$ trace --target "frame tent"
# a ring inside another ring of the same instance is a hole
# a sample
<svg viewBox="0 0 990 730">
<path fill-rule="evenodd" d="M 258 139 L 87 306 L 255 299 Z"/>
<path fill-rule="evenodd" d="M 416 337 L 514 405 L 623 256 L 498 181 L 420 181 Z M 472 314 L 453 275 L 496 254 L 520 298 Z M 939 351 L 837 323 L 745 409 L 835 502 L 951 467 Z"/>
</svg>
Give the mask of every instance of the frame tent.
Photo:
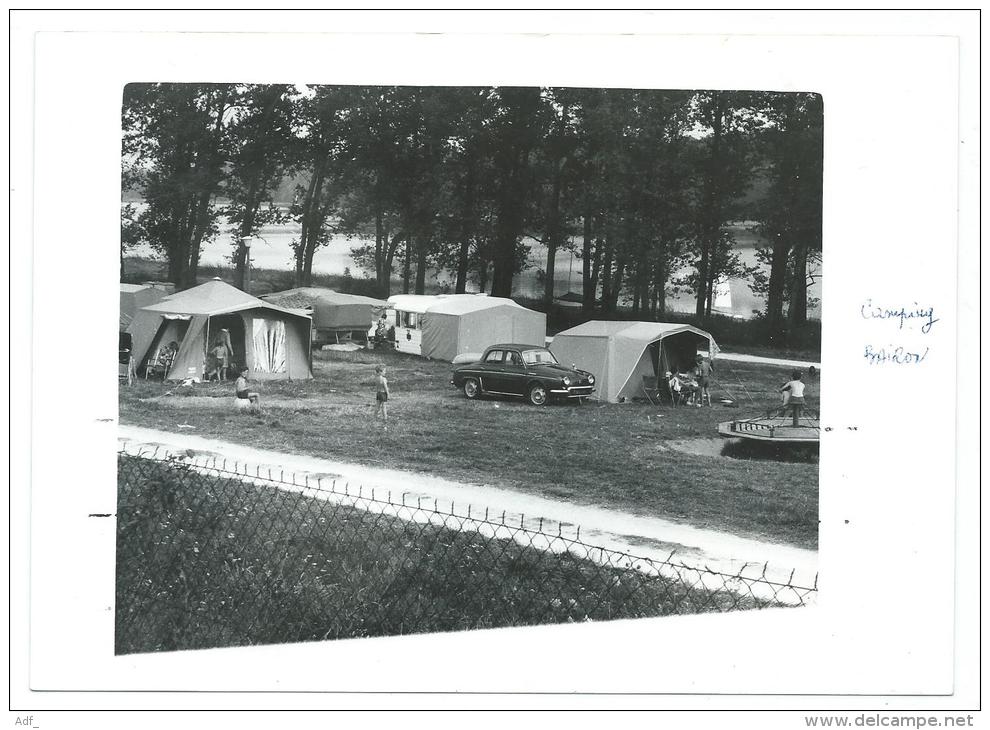
<svg viewBox="0 0 990 730">
<path fill-rule="evenodd" d="M 209 367 L 210 351 L 221 342 L 227 343 L 230 351 L 230 370 L 247 365 L 252 378 L 260 380 L 283 379 L 307 379 L 312 377 L 310 342 L 312 321 L 308 315 L 262 301 L 215 278 L 201 285 L 167 297 L 156 304 L 139 309 L 128 330 L 133 335 L 134 355 L 140 371 L 156 361 L 163 348 L 170 348 L 174 353 L 165 378 L 170 380 L 203 379 Z"/>
<path fill-rule="evenodd" d="M 690 370 L 694 365 L 696 353 L 703 352 L 713 359 L 719 350 L 711 334 L 693 326 L 668 323 L 593 320 L 555 335 L 550 349 L 560 362 L 594 373 L 597 379 L 597 398 L 613 402 L 643 396 L 644 381 L 658 382 L 666 371 Z"/>
</svg>

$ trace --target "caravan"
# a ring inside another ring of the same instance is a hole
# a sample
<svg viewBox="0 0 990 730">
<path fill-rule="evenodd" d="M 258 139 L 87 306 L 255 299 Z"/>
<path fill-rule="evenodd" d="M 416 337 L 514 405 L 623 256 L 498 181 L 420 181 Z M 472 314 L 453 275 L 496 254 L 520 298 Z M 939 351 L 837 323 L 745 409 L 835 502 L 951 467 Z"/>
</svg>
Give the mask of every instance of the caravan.
<svg viewBox="0 0 990 730">
<path fill-rule="evenodd" d="M 546 334 L 546 315 L 520 306 L 510 299 L 479 294 L 457 294 L 453 295 L 396 295 L 388 299 L 387 321 L 394 329 L 394 346 L 398 351 L 451 362 L 459 355 L 467 353 L 479 355 L 490 345 L 500 342 L 516 342 L 543 346 Z"/>
</svg>

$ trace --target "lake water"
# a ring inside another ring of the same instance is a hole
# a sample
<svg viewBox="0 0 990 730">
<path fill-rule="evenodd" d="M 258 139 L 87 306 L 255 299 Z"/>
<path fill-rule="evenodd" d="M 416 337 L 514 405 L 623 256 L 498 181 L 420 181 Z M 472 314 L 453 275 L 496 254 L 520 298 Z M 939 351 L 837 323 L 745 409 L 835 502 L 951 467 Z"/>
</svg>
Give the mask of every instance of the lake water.
<svg viewBox="0 0 990 730">
<path fill-rule="evenodd" d="M 269 226 L 252 242 L 252 263 L 258 268 L 294 270 L 291 241 L 299 236 L 299 225 Z M 313 264 L 314 273 L 342 275 L 347 268 L 355 277 L 367 273 L 358 269 L 350 254 L 352 248 L 368 242 L 362 239 L 334 236 L 329 245 L 316 252 Z M 754 310 L 761 311 L 765 308 L 765 299 L 752 293 L 745 279 L 731 279 L 721 285 L 715 308 L 719 313 L 748 318 L 752 316 Z M 532 239 L 525 242 L 530 246 L 530 267 L 513 278 L 513 293 L 518 296 L 537 298 L 542 296 L 543 288 L 536 271 L 545 267 L 546 248 Z M 581 293 L 582 260 L 569 251 L 560 251 L 555 260 L 555 292 L 559 295 L 569 292 Z M 745 266 L 757 266 L 756 249 L 761 240 L 749 229 L 749 223 L 730 227 L 736 242 L 736 250 Z M 229 265 L 228 257 L 233 249 L 233 238 L 227 234 L 222 234 L 203 248 L 200 263 L 211 265 Z M 667 294 L 667 306 L 671 311 L 690 313 L 695 309 L 694 296 L 687 292 Z M 809 317 L 819 318 L 821 293 L 821 276 L 808 292 L 810 297 L 819 301 L 813 306 L 809 303 Z M 448 284 L 453 288 L 454 278 L 453 273 L 430 271 L 428 278 L 431 284 Z M 134 250 L 136 255 L 152 256 L 150 247 L 142 246 Z M 397 261 L 395 274 L 401 273 L 401 262 Z"/>
</svg>

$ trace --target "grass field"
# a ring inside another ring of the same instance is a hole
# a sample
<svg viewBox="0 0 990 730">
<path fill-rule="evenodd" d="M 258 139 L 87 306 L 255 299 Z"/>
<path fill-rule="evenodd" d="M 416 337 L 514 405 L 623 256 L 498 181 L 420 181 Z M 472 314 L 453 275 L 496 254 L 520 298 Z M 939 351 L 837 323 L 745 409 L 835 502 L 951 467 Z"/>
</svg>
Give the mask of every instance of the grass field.
<svg viewBox="0 0 990 730">
<path fill-rule="evenodd" d="M 570 552 L 548 552 L 523 542 L 486 537 L 477 532 L 415 522 L 263 486 L 203 475 L 179 465 L 125 456 L 118 459 L 118 491 L 115 652 L 119 654 L 584 621 L 756 608 L 767 603 L 721 590 L 692 587 L 666 577 L 592 561 Z"/>
<path fill-rule="evenodd" d="M 540 408 L 509 400 L 469 401 L 449 384 L 450 364 L 392 353 L 353 351 L 316 353 L 313 380 L 260 384 L 264 412 L 256 417 L 232 412 L 233 385 L 205 384 L 190 387 L 143 381 L 120 388 L 120 419 L 125 423 L 177 432 L 180 424 L 194 426 L 185 432 L 284 452 L 306 454 L 360 464 L 435 474 L 453 480 L 492 485 L 571 502 L 615 508 L 807 548 L 818 546 L 818 457 L 804 452 L 793 460 L 729 458 L 688 453 L 667 447 L 670 442 L 717 439 L 717 422 L 757 413 L 780 400 L 774 391 L 790 377 L 786 369 L 740 363 L 719 362 L 717 397 L 727 390 L 740 402 L 740 408 L 674 408 L 641 402 L 621 404 L 559 404 Z M 390 429 L 386 434 L 374 420 L 374 363 L 388 365 Z M 817 382 L 810 382 L 808 406 L 817 410 Z"/>
</svg>

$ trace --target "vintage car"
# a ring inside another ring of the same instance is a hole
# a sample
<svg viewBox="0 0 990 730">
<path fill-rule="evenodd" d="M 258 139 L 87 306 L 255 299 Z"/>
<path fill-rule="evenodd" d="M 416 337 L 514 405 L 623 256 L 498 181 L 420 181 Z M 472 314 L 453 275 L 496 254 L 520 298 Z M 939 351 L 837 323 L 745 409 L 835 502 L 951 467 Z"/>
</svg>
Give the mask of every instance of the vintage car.
<svg viewBox="0 0 990 730">
<path fill-rule="evenodd" d="M 543 405 L 553 398 L 586 398 L 594 392 L 595 377 L 591 373 L 559 364 L 553 354 L 544 347 L 520 344 L 497 344 L 487 348 L 480 360 L 454 367 L 451 384 L 462 390 L 467 398 L 475 399 L 483 395 L 512 396 L 526 398 L 532 405 Z"/>
</svg>

